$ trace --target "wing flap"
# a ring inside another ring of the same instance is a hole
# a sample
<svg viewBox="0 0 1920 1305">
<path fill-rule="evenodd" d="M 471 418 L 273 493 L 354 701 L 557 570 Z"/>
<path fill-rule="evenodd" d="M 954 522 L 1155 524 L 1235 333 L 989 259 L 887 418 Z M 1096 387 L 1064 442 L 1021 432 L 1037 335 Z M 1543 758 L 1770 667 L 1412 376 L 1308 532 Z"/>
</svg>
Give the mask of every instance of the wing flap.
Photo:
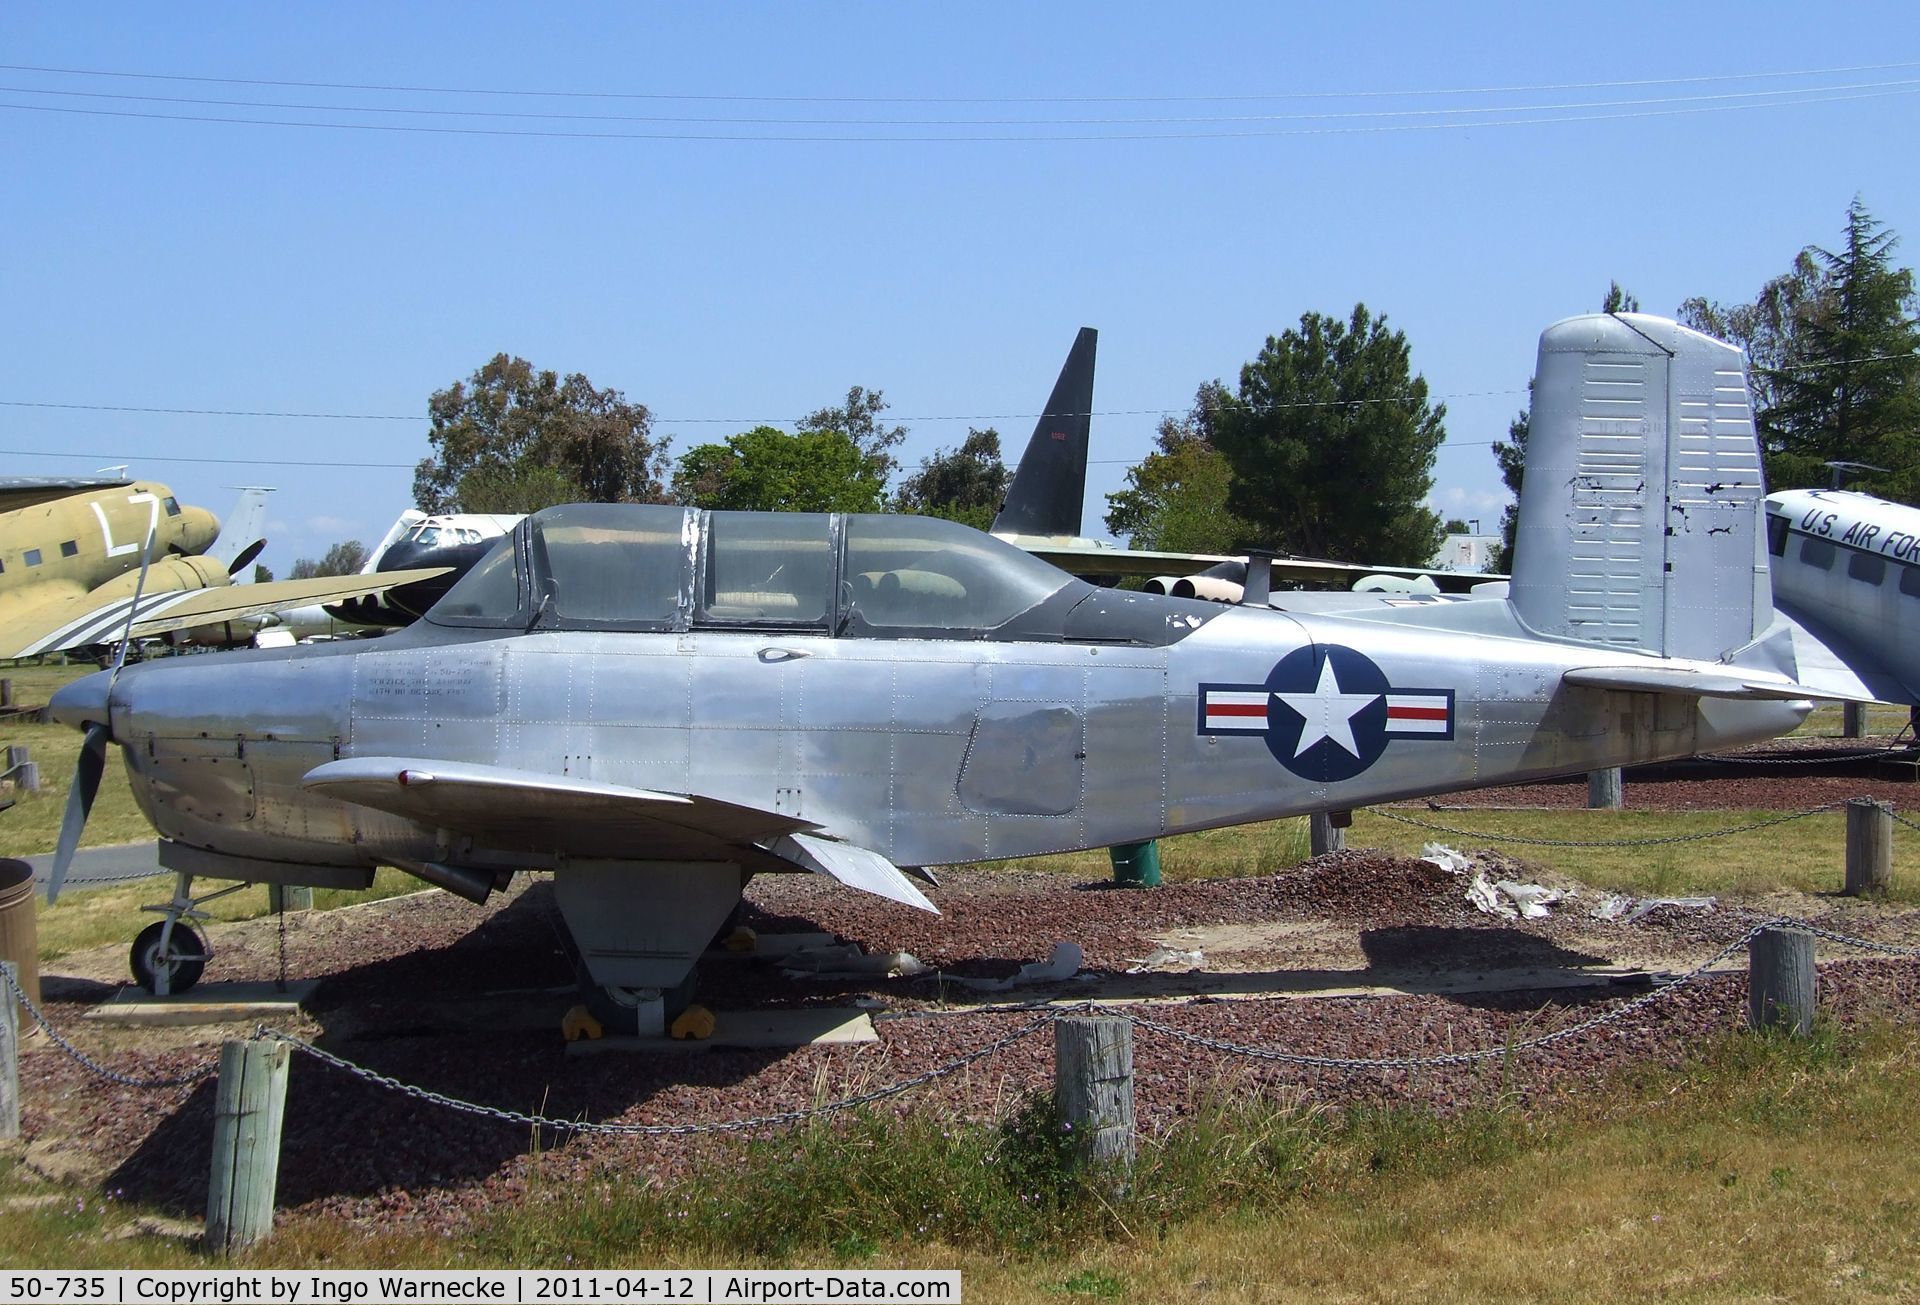
<svg viewBox="0 0 1920 1305">
<path fill-rule="evenodd" d="M 869 849 L 798 832 L 773 840 L 766 848 L 774 854 L 817 873 L 825 874 L 848 886 L 936 914 L 938 910 L 907 877 L 905 873 L 880 854 Z"/>
</svg>

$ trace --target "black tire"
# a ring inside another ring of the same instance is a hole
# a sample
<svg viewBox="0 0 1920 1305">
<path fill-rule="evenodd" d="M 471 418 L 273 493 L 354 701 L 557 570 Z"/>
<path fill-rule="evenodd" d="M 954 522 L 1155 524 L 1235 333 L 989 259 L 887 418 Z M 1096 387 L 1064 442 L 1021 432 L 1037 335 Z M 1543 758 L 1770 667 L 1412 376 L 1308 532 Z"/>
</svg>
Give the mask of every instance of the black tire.
<svg viewBox="0 0 1920 1305">
<path fill-rule="evenodd" d="M 159 952 L 165 921 L 157 921 L 141 931 L 131 947 L 130 964 L 134 981 L 151 994 L 156 991 L 159 972 L 164 965 L 170 965 L 169 994 L 179 994 L 191 989 L 201 978 L 209 950 L 204 938 L 194 929 L 183 923 L 176 923 L 171 934 L 172 961 L 163 963 Z"/>
<path fill-rule="evenodd" d="M 639 1011 L 637 1006 L 624 1000 L 622 990 L 610 990 L 595 984 L 582 964 L 576 970 L 583 1003 L 589 1012 L 602 1026 L 606 1036 L 633 1037 L 639 1034 Z M 692 1003 L 698 979 L 697 968 L 678 984 L 662 991 L 665 1023 L 668 1027 Z"/>
</svg>

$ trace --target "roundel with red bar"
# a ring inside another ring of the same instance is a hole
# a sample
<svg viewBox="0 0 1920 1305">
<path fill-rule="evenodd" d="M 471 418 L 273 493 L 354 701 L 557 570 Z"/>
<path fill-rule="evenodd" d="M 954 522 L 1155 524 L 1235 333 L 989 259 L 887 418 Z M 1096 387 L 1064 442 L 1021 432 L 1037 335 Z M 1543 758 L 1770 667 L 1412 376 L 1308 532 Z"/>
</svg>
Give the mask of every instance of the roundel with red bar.
<svg viewBox="0 0 1920 1305">
<path fill-rule="evenodd" d="M 1280 765 L 1302 778 L 1327 783 L 1349 779 L 1372 767 L 1393 740 L 1451 740 L 1454 732 L 1454 691 L 1445 689 L 1394 686 L 1372 658 L 1338 643 L 1302 646 L 1278 661 L 1263 684 L 1202 683 L 1199 687 L 1198 733 L 1202 735 L 1259 735 Z"/>
</svg>

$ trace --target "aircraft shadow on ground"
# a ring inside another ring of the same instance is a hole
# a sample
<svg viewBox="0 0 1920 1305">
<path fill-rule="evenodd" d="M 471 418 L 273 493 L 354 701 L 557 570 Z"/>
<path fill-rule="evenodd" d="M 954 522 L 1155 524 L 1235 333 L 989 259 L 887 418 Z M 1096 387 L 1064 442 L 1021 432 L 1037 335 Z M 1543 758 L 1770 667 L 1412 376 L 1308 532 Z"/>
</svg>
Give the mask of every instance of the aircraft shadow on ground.
<svg viewBox="0 0 1920 1305">
<path fill-rule="evenodd" d="M 790 1054 L 785 1050 L 665 1050 L 572 1057 L 565 1053 L 558 1021 L 574 1000 L 571 965 L 561 950 L 536 887 L 449 944 L 354 967 L 324 981 L 309 1007 L 324 1029 L 317 1045 L 372 1072 L 463 1101 L 557 1119 L 606 1122 L 674 1088 L 728 1087 Z M 283 1133 L 278 1201 L 280 1206 L 480 1182 L 522 1154 L 572 1145 L 603 1146 L 610 1140 L 576 1135 L 454 1110 L 414 1098 L 296 1051 L 292 1060 Z M 188 1217 L 205 1212 L 215 1090 L 209 1081 L 166 1117 L 104 1182 L 107 1189 Z"/>
</svg>

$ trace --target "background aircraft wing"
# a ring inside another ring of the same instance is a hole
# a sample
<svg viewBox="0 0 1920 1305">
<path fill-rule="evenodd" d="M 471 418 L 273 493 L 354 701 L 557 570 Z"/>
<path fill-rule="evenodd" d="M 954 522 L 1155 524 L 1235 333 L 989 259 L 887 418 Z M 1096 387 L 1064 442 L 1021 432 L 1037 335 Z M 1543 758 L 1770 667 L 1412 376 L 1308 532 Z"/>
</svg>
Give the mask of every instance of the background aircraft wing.
<svg viewBox="0 0 1920 1305">
<path fill-rule="evenodd" d="M 26 508 L 79 493 L 123 487 L 134 483 L 125 476 L 97 476 L 93 477 L 0 477 L 0 512 Z"/>
<path fill-rule="evenodd" d="M 563 775 L 455 761 L 388 757 L 359 757 L 326 763 L 307 773 L 302 785 L 318 793 L 468 836 L 490 847 L 590 857 L 630 857 L 643 846 L 649 859 L 732 860 L 764 868 L 777 862 L 833 877 L 851 886 L 930 911 L 936 909 L 896 866 L 872 850 L 818 836 L 812 823 L 784 814 L 702 796 L 658 792 Z"/>
<path fill-rule="evenodd" d="M 444 575 L 449 568 L 433 567 L 373 575 L 359 574 L 266 582 L 199 590 L 180 596 L 178 603 L 150 614 L 144 612 L 133 628 L 135 636 L 146 636 L 270 611 L 333 602 L 359 595 L 379 593 L 393 587 Z"/>
<path fill-rule="evenodd" d="M 1244 557 L 1093 547 L 1015 538 L 1015 542 L 1043 560 L 1075 575 L 1162 576 L 1187 576 L 1224 562 L 1244 562 Z M 1332 582 L 1348 585 L 1370 576 L 1381 575 L 1430 578 L 1442 592 L 1466 592 L 1479 584 L 1506 578 L 1497 575 L 1436 570 L 1404 566 L 1354 564 L 1306 558 L 1274 558 L 1270 570 L 1275 579 Z"/>
<path fill-rule="evenodd" d="M 357 575 L 141 593 L 131 635 L 138 638 L 275 610 L 338 600 L 444 574 L 446 568 L 424 568 L 375 576 Z M 0 636 L 0 659 L 10 659 L 111 642 L 122 638 L 134 600 L 131 595 L 99 600 L 84 592 L 40 605 L 16 618 L 10 618 Z"/>
</svg>

